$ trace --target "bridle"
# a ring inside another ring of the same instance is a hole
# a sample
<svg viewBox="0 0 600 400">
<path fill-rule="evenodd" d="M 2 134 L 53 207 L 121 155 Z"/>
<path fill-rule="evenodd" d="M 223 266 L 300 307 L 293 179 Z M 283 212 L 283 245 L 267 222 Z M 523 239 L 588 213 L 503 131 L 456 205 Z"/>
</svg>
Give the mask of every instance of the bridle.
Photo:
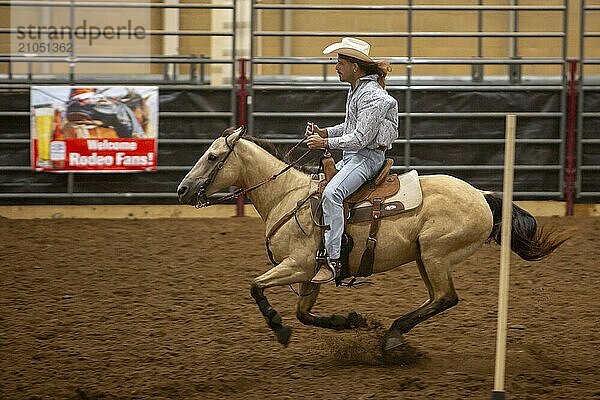
<svg viewBox="0 0 600 400">
<path fill-rule="evenodd" d="M 232 193 L 219 198 L 215 203 L 210 203 L 206 194 L 206 189 L 215 178 L 217 174 L 223 167 L 229 156 L 233 153 L 235 145 L 235 141 L 231 146 L 227 139 L 229 135 L 225 136 L 225 142 L 229 150 L 225 156 L 210 172 L 208 177 L 201 186 L 200 184 L 197 194 L 197 201 L 196 208 L 202 208 L 241 196 L 253 191 L 266 184 L 277 179 L 281 175 L 297 165 L 301 160 L 311 152 L 310 148 L 302 154 L 299 158 L 285 167 L 279 172 L 248 188 L 238 188 Z M 306 137 L 304 137 L 287 152 L 284 158 L 286 158 L 297 148 L 306 141 Z M 240 135 L 240 139 L 245 134 L 246 130 L 245 127 Z"/>
<path fill-rule="evenodd" d="M 196 208 L 200 208 L 207 207 L 210 203 L 206 194 L 206 188 L 212 183 L 215 178 L 217 174 L 223 167 L 229 156 L 233 153 L 235 144 L 231 145 L 228 140 L 229 134 L 225 138 L 225 142 L 228 148 L 228 151 L 224 158 L 216 164 L 210 172 L 207 179 L 199 186 L 197 194 L 197 199 Z M 240 135 L 240 137 L 246 132 L 245 127 L 244 130 Z"/>
</svg>

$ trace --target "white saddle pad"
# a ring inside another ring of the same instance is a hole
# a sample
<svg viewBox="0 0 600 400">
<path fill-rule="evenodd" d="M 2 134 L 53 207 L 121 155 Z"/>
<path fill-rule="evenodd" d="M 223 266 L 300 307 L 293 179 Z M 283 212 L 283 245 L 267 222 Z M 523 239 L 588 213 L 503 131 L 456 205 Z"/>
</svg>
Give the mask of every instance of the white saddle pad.
<svg viewBox="0 0 600 400">
<path fill-rule="evenodd" d="M 401 211 L 408 211 L 416 208 L 420 206 L 422 202 L 422 193 L 418 174 L 416 170 L 412 170 L 397 177 L 400 182 L 400 188 L 397 194 L 386 199 L 383 204 L 382 209 L 385 211 L 393 211 L 399 206 L 393 203 L 401 202 L 405 208 Z M 357 204 L 354 208 L 370 206 L 370 202 L 365 201 Z"/>
</svg>

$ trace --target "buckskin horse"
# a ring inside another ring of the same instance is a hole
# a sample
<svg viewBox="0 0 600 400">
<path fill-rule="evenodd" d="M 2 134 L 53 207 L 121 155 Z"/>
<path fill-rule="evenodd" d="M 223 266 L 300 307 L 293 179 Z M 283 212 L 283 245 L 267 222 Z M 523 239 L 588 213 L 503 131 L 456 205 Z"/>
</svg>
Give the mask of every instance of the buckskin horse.
<svg viewBox="0 0 600 400">
<path fill-rule="evenodd" d="M 268 253 L 275 266 L 252 281 L 250 291 L 267 323 L 274 332 L 279 343 L 285 346 L 289 343 L 292 331 L 290 327 L 284 324 L 279 314 L 270 304 L 264 292 L 267 288 L 284 285 L 300 284 L 296 310 L 297 318 L 304 324 L 339 330 L 363 327 L 367 322 L 361 315 L 353 311 L 346 315 L 319 315 L 312 312 L 321 285 L 310 283 L 316 268 L 315 255 L 321 243 L 322 227 L 315 224 L 305 200 L 312 195 L 311 176 L 289 165 L 270 153 L 250 138 L 243 138 L 246 128 L 230 129 L 214 141 L 179 184 L 177 191 L 180 203 L 199 206 L 208 205 L 208 196 L 230 186 L 244 187 L 249 198 L 266 225 Z M 403 345 L 403 335 L 421 322 L 456 305 L 458 301 L 451 274 L 451 268 L 473 254 L 488 240 L 500 241 L 501 198 L 479 190 L 459 179 L 444 175 L 419 176 L 423 200 L 416 209 L 382 219 L 372 273 L 384 272 L 415 260 L 429 294 L 429 299 L 421 306 L 394 321 L 385 336 L 384 351 Z M 529 213 L 513 204 L 511 249 L 525 260 L 539 260 L 554 251 L 563 241 L 543 232 Z M 354 243 L 365 243 L 369 233 L 369 222 L 347 225 L 346 230 L 354 239 Z M 363 246 L 356 245 L 349 256 L 350 273 L 357 273 Z"/>
</svg>

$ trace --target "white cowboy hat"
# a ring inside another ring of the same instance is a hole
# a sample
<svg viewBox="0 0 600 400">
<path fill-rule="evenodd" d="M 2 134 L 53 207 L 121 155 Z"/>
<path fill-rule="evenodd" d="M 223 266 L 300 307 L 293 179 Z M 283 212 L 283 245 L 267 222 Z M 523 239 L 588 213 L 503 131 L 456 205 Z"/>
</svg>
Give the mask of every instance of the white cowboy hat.
<svg viewBox="0 0 600 400">
<path fill-rule="evenodd" d="M 356 58 L 363 61 L 370 62 L 374 61 L 369 57 L 370 45 L 366 42 L 362 40 L 350 37 L 344 37 L 340 42 L 332 44 L 328 46 L 323 50 L 323 54 L 327 55 L 333 53 L 340 54 Z"/>
</svg>

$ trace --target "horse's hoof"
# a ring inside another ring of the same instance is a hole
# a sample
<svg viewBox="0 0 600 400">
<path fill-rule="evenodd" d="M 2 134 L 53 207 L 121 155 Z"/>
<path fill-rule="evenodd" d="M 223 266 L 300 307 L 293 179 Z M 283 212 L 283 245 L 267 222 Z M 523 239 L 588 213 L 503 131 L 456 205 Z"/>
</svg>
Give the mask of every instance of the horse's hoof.
<svg viewBox="0 0 600 400">
<path fill-rule="evenodd" d="M 352 329 L 360 328 L 364 328 L 367 327 L 367 323 L 365 318 L 359 314 L 353 311 L 351 312 L 350 312 L 347 318 L 349 327 Z"/>
<path fill-rule="evenodd" d="M 279 343 L 286 347 L 288 346 L 292 334 L 292 330 L 289 326 L 283 325 L 276 333 L 277 339 Z"/>
<path fill-rule="evenodd" d="M 389 351 L 396 348 L 403 346 L 405 343 L 404 339 L 403 339 L 402 335 L 398 335 L 400 336 L 388 336 L 385 343 L 384 350 L 385 351 Z"/>
</svg>

